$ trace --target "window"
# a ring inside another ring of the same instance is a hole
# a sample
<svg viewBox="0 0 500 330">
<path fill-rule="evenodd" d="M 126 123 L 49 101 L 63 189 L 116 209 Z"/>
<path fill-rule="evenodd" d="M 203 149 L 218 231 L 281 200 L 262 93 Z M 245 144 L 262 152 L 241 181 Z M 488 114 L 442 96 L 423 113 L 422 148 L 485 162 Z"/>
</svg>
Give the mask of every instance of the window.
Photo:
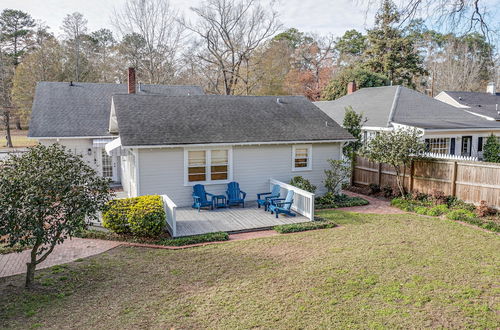
<svg viewBox="0 0 500 330">
<path fill-rule="evenodd" d="M 206 181 L 207 174 L 206 171 L 206 151 L 188 151 L 188 182 L 202 181 Z"/>
<path fill-rule="evenodd" d="M 215 149 L 193 150 L 184 150 L 185 160 L 185 184 L 188 185 L 200 183 L 206 184 L 209 183 L 223 183 L 231 180 L 231 166 L 232 150 L 223 148 L 213 148 Z"/>
<path fill-rule="evenodd" d="M 432 153 L 443 154 L 449 154 L 450 152 L 450 138 L 429 138 L 431 139 L 426 139 L 426 142 L 428 146 L 428 151 Z"/>
<path fill-rule="evenodd" d="M 103 147 L 101 152 L 102 162 L 102 176 L 105 178 L 112 178 L 113 176 L 113 170 L 112 161 L 112 157 L 107 154 L 104 148 Z"/>
<path fill-rule="evenodd" d="M 292 169 L 295 171 L 311 170 L 312 150 L 312 146 L 308 145 L 303 146 L 293 146 L 292 151 Z"/>
</svg>

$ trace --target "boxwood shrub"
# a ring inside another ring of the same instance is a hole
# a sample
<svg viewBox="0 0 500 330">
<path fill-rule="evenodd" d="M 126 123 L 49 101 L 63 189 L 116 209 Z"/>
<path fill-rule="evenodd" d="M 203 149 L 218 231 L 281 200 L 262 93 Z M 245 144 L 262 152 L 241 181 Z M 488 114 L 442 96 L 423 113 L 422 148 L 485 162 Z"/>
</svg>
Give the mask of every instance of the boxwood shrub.
<svg viewBox="0 0 500 330">
<path fill-rule="evenodd" d="M 151 237 L 158 236 L 162 231 L 165 225 L 166 218 L 162 202 L 161 197 L 157 195 L 150 195 L 131 198 L 121 199 L 110 201 L 107 209 L 103 214 L 103 226 L 118 234 L 131 234 L 136 236 Z"/>
<path fill-rule="evenodd" d="M 311 230 L 328 228 L 332 228 L 337 226 L 335 223 L 328 221 L 321 220 L 323 221 L 315 221 L 300 223 L 280 225 L 273 227 L 274 230 L 281 234 L 288 233 L 298 232 Z"/>
<path fill-rule="evenodd" d="M 120 234 L 129 234 L 130 230 L 128 220 L 128 214 L 130 211 L 131 207 L 135 205 L 139 201 L 140 197 L 132 198 L 119 199 L 111 200 L 108 204 L 107 210 L 102 214 L 102 223 L 105 228 L 109 229 L 114 232 Z"/>
<path fill-rule="evenodd" d="M 190 236 L 168 239 L 164 239 L 156 242 L 156 244 L 168 246 L 181 246 L 194 244 L 210 242 L 219 241 L 227 241 L 229 238 L 229 234 L 226 232 L 213 232 L 215 233 L 210 233 L 199 235 Z"/>
</svg>

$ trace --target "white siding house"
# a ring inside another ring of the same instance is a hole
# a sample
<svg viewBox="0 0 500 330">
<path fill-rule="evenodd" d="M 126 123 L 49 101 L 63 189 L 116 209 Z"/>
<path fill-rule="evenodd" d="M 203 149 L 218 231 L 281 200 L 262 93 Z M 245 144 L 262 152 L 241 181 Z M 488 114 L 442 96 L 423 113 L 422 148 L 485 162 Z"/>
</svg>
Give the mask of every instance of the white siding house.
<svg viewBox="0 0 500 330">
<path fill-rule="evenodd" d="M 207 191 L 214 194 L 225 194 L 227 183 L 231 181 L 239 182 L 241 189 L 246 192 L 248 201 L 256 200 L 256 193 L 268 191 L 270 178 L 288 183 L 293 176 L 301 176 L 311 181 L 311 183 L 317 186 L 317 193 L 322 195 L 325 191 L 323 184 L 324 170 L 328 168 L 328 159 L 340 159 L 343 141 L 333 143 L 289 144 L 247 145 L 224 146 L 201 148 L 145 148 L 135 149 L 133 153 L 138 155 L 138 186 L 135 180 L 124 175 L 124 187 L 131 196 L 155 194 L 167 194 L 179 207 L 192 205 L 192 185 L 199 183 L 205 184 Z M 209 182 L 191 181 L 187 177 L 186 154 L 191 150 L 222 150 L 230 151 L 228 167 L 229 174 L 227 180 Z M 295 147 L 299 148 L 303 147 L 309 150 L 306 169 L 294 167 L 293 158 Z M 132 177 L 135 173 L 135 168 L 133 165 L 128 171 Z"/>
<path fill-rule="evenodd" d="M 448 104 L 439 100 L 431 98 L 418 92 L 402 86 L 386 86 L 382 87 L 363 88 L 336 100 L 315 102 L 317 106 L 338 122 L 343 122 L 346 107 L 351 107 L 357 112 L 363 114 L 366 119 L 362 128 L 364 139 L 368 140 L 381 132 L 404 128 L 417 128 L 422 134 L 422 139 L 426 142 L 429 152 L 443 156 L 451 155 L 482 158 L 482 147 L 488 136 L 492 134 L 500 137 L 500 121 L 492 120 L 472 113 L 467 109 L 455 107 L 458 103 Z"/>
</svg>

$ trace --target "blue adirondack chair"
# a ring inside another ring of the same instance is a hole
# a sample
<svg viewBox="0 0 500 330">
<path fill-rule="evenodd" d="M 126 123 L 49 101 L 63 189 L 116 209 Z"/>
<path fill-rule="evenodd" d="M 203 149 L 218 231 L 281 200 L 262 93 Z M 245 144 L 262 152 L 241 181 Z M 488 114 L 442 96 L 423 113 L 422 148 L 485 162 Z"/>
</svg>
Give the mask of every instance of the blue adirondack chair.
<svg viewBox="0 0 500 330">
<path fill-rule="evenodd" d="M 278 218 L 278 214 L 281 213 L 286 214 L 290 216 L 295 216 L 295 214 L 291 211 L 291 207 L 293 202 L 294 191 L 290 190 L 289 190 L 285 199 L 271 199 L 270 202 L 270 206 L 269 204 L 268 209 L 271 213 L 271 214 L 275 213 L 276 214 L 276 218 Z"/>
<path fill-rule="evenodd" d="M 206 192 L 204 186 L 200 184 L 197 184 L 193 186 L 193 192 L 192 196 L 194 201 L 192 206 L 193 208 L 197 208 L 199 213 L 202 207 L 210 207 L 210 209 L 213 209 L 213 201 L 212 199 L 214 195 Z M 207 198 L 210 197 L 210 199 Z"/>
<path fill-rule="evenodd" d="M 226 193 L 227 197 L 227 205 L 237 205 L 242 204 L 242 207 L 244 207 L 244 200 L 246 196 L 245 192 L 240 190 L 239 185 L 237 182 L 230 182 L 227 187 Z"/>
<path fill-rule="evenodd" d="M 264 205 L 264 209 L 267 211 L 268 206 L 270 202 L 268 201 L 271 199 L 280 197 L 280 191 L 281 189 L 279 185 L 273 185 L 272 191 L 271 192 L 259 193 L 257 195 L 257 200 L 258 208 L 259 208 Z"/>
</svg>

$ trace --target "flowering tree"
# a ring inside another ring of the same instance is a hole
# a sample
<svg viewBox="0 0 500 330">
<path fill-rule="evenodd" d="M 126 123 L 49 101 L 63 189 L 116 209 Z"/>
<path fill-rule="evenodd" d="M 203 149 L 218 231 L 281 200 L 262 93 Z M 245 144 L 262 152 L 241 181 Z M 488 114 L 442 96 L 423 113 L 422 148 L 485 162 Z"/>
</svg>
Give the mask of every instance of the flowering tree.
<svg viewBox="0 0 500 330">
<path fill-rule="evenodd" d="M 402 196 L 405 195 L 403 180 L 404 172 L 401 174 L 401 166 L 410 166 L 412 159 L 421 155 L 426 149 L 426 145 L 421 139 L 421 133 L 416 129 L 399 129 L 381 133 L 367 143 L 362 151 L 363 155 L 372 161 L 389 164 L 394 168 L 396 175 L 396 179 L 398 187 Z"/>
<path fill-rule="evenodd" d="M 31 287 L 34 281 L 35 270 L 37 265 L 45 260 L 57 244 L 61 244 L 66 239 L 73 236 L 77 231 L 86 227 L 86 220 L 96 219 L 99 211 L 103 210 L 112 195 L 109 188 L 109 180 L 98 176 L 95 170 L 82 160 L 81 156 L 75 155 L 56 143 L 50 146 L 39 145 L 31 148 L 28 152 L 20 156 L 12 156 L 0 166 L 0 231 L 1 243 L 5 243 L 9 246 L 31 247 L 31 259 L 27 264 L 26 287 Z"/>
</svg>

